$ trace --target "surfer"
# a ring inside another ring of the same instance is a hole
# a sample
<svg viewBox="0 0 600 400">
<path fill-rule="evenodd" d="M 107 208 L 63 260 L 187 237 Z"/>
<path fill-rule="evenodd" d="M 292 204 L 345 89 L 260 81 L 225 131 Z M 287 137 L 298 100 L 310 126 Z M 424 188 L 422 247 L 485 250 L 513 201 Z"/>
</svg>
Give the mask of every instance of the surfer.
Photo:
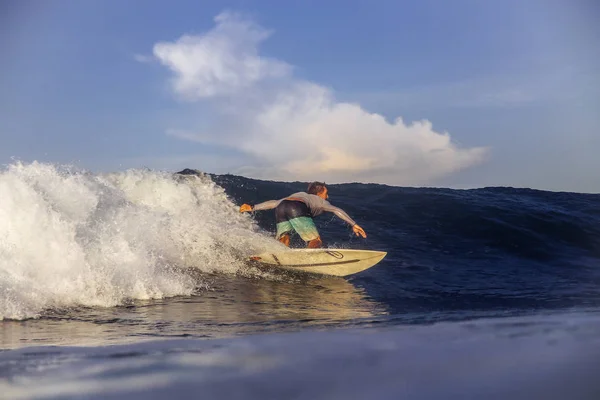
<svg viewBox="0 0 600 400">
<path fill-rule="evenodd" d="M 328 189 L 324 183 L 318 182 L 313 182 L 308 185 L 307 192 L 298 192 L 282 199 L 266 201 L 255 205 L 243 204 L 238 211 L 245 212 L 267 210 L 275 208 L 276 223 L 277 228 L 276 239 L 289 247 L 290 241 L 290 233 L 295 230 L 306 243 L 308 248 L 317 248 L 322 247 L 322 241 L 312 218 L 326 211 L 331 212 L 349 224 L 356 235 L 366 238 L 366 233 L 348 214 L 341 209 L 332 205 L 328 201 Z"/>
</svg>

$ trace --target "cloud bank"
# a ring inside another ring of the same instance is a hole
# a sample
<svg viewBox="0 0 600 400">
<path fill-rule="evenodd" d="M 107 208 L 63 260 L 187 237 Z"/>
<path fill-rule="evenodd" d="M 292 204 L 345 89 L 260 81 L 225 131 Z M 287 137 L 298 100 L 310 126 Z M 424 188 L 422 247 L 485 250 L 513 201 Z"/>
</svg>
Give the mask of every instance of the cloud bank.
<svg viewBox="0 0 600 400">
<path fill-rule="evenodd" d="M 236 172 L 259 178 L 291 180 L 325 180 L 330 183 L 349 182 L 372 182 L 396 185 L 418 185 L 427 183 L 462 169 L 476 165 L 484 160 L 487 152 L 487 148 L 461 148 L 452 142 L 448 134 L 434 131 L 429 121 L 406 123 L 399 117 L 391 123 L 379 114 L 368 112 L 356 104 L 336 101 L 332 90 L 324 86 L 294 77 L 293 67 L 284 62 L 259 55 L 259 45 L 272 34 L 249 19 L 234 13 L 222 13 L 215 18 L 216 26 L 209 32 L 196 36 L 186 35 L 173 42 L 162 42 L 155 44 L 153 51 L 155 58 L 172 72 L 171 89 L 181 99 L 212 107 L 216 110 L 210 130 L 199 130 L 195 127 L 174 127 L 168 134 L 187 140 L 232 148 L 248 156 L 248 165 Z"/>
</svg>

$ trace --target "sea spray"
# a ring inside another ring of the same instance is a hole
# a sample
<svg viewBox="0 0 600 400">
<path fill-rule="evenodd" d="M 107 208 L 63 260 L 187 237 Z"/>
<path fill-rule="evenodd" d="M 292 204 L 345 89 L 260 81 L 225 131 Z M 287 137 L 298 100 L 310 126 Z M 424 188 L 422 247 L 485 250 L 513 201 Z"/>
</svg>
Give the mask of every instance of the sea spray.
<svg viewBox="0 0 600 400">
<path fill-rule="evenodd" d="M 97 175 L 67 167 L 34 162 L 30 164 L 14 163 L 0 174 L 0 319 L 19 319 L 37 317 L 45 310 L 75 306 L 114 306 L 132 299 L 148 299 L 192 294 L 197 287 L 207 284 L 192 278 L 185 267 L 192 267 L 203 272 L 236 273 L 245 266 L 243 256 L 278 245 L 259 229 L 249 216 L 240 214 L 222 189 L 204 175 L 178 179 L 169 173 L 136 170 L 104 175 Z"/>
</svg>

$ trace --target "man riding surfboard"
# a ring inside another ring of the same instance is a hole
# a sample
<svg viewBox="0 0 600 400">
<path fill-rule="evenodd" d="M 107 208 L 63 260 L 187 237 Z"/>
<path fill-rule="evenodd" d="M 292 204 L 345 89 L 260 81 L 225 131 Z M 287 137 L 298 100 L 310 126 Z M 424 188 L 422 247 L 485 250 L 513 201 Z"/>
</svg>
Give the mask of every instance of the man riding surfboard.
<svg viewBox="0 0 600 400">
<path fill-rule="evenodd" d="M 298 233 L 302 239 L 307 243 L 307 248 L 318 248 L 322 246 L 322 241 L 312 218 L 326 212 L 331 212 L 349 224 L 356 235 L 366 238 L 366 233 L 348 214 L 341 209 L 332 205 L 327 201 L 328 197 L 328 190 L 325 184 L 321 182 L 311 182 L 308 187 L 307 192 L 298 192 L 282 199 L 265 201 L 254 206 L 247 204 L 243 204 L 240 208 L 240 212 L 245 212 L 267 210 L 275 208 L 277 228 L 276 239 L 288 246 L 290 242 L 290 234 L 294 231 Z"/>
</svg>

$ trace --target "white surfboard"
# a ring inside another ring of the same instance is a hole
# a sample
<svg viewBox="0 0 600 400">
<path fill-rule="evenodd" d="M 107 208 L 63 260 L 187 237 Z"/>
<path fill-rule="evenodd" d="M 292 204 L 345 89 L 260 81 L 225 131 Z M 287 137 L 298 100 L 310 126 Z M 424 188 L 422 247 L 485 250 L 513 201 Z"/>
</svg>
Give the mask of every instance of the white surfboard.
<svg viewBox="0 0 600 400">
<path fill-rule="evenodd" d="M 337 276 L 348 276 L 365 270 L 380 262 L 387 254 L 386 252 L 365 250 L 347 249 L 330 249 L 322 248 L 320 249 L 291 249 L 283 252 L 271 253 L 268 252 L 256 255 L 250 257 L 250 260 L 274 267 L 290 270 Z"/>
</svg>

